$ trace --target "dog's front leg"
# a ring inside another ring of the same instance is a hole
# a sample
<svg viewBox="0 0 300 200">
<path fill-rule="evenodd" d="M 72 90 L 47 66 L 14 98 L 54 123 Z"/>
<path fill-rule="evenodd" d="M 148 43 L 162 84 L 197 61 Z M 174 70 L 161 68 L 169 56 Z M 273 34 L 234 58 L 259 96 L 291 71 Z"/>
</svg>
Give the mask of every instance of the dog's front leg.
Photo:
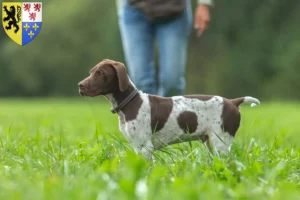
<svg viewBox="0 0 300 200">
<path fill-rule="evenodd" d="M 132 128 L 128 126 L 127 126 L 127 131 L 125 131 L 125 137 L 127 140 L 132 146 L 137 154 L 141 155 L 147 159 L 147 160 L 152 162 L 154 161 L 153 157 L 154 147 L 151 140 L 151 132 L 147 133 L 148 132 L 141 132 L 136 129 Z M 129 127 L 130 132 L 128 131 L 128 127 Z"/>
<path fill-rule="evenodd" d="M 153 162 L 154 162 L 154 158 L 153 153 L 154 151 L 154 147 L 151 141 L 145 141 L 147 142 L 143 143 L 136 148 L 136 152 L 141 155 L 145 157 L 148 161 Z"/>
</svg>

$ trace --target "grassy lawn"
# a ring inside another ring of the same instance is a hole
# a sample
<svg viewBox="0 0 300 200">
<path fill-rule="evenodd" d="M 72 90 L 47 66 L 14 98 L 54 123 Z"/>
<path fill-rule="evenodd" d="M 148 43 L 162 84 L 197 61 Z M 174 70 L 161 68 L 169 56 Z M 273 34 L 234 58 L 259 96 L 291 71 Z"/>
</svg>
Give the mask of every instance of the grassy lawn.
<svg viewBox="0 0 300 200">
<path fill-rule="evenodd" d="M 287 200 L 300 199 L 300 104 L 290 103 L 262 103 L 260 107 L 250 108 L 247 104 L 241 107 L 242 123 L 237 135 L 232 151 L 228 157 L 210 157 L 207 151 L 200 142 L 193 142 L 191 147 L 188 143 L 174 145 L 163 149 L 155 154 L 157 161 L 154 167 L 135 154 L 119 131 L 117 116 L 110 113 L 110 105 L 102 99 L 83 99 L 72 100 L 0 100 L 0 199 L 52 199 L 97 199 L 101 200 L 130 199 L 212 199 L 283 199 Z"/>
</svg>

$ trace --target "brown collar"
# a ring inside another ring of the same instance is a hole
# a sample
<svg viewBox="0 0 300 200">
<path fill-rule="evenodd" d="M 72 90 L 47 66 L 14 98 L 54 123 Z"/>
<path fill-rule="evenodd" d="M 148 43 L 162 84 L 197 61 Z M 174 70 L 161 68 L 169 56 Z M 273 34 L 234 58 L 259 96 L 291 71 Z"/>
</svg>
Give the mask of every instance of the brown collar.
<svg viewBox="0 0 300 200">
<path fill-rule="evenodd" d="M 114 108 L 111 108 L 111 112 L 114 114 L 117 113 L 125 106 L 137 95 L 139 91 L 136 89 L 134 89 L 119 105 Z"/>
</svg>

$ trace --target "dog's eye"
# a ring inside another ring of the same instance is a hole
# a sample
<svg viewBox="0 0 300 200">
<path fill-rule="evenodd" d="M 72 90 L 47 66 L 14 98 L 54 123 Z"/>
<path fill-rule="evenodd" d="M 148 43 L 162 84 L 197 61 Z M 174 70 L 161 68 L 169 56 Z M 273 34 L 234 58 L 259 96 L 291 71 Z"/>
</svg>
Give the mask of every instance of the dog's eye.
<svg viewBox="0 0 300 200">
<path fill-rule="evenodd" d="M 104 76 L 104 73 L 101 71 L 97 71 L 97 75 L 100 76 Z"/>
</svg>

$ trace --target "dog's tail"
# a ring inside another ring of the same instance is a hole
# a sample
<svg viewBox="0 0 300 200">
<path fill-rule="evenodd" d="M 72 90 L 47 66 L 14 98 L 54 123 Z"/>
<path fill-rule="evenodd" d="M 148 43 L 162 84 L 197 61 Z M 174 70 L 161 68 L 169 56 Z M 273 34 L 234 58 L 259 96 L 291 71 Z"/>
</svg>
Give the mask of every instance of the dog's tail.
<svg viewBox="0 0 300 200">
<path fill-rule="evenodd" d="M 240 104 L 245 103 L 251 104 L 251 107 L 254 107 L 260 105 L 260 101 L 258 99 L 248 96 L 244 96 L 246 97 L 242 97 L 230 100 L 238 107 Z"/>
</svg>

